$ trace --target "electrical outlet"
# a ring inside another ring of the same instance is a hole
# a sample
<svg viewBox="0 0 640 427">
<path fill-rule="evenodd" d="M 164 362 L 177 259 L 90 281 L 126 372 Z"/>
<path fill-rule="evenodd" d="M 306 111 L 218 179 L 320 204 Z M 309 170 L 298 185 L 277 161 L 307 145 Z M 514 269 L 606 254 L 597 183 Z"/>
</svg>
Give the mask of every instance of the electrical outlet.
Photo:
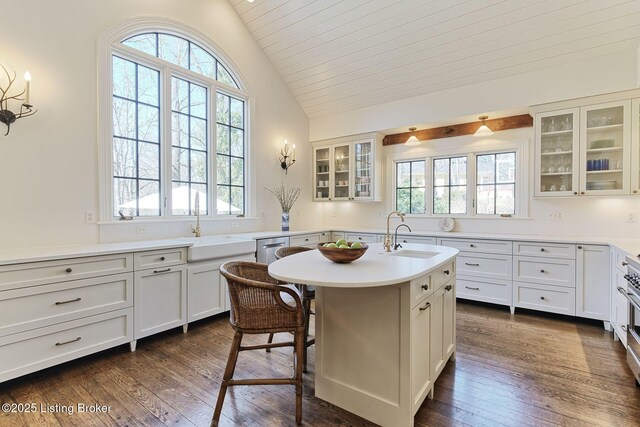
<svg viewBox="0 0 640 427">
<path fill-rule="evenodd" d="M 146 234 L 147 232 L 147 231 L 146 227 L 142 226 L 137 226 L 136 229 L 136 234 Z"/>
<path fill-rule="evenodd" d="M 628 211 L 626 217 L 626 222 L 629 223 L 636 223 L 638 215 L 637 212 L 633 211 Z"/>
<path fill-rule="evenodd" d="M 96 221 L 96 215 L 95 211 L 85 211 L 85 222 L 88 224 L 94 224 Z"/>
<path fill-rule="evenodd" d="M 547 215 L 547 219 L 549 220 L 553 220 L 558 221 L 563 220 L 563 213 L 561 212 L 548 212 Z"/>
<path fill-rule="evenodd" d="M 231 224 L 231 228 L 238 228 L 239 224 L 238 221 L 233 221 Z"/>
</svg>

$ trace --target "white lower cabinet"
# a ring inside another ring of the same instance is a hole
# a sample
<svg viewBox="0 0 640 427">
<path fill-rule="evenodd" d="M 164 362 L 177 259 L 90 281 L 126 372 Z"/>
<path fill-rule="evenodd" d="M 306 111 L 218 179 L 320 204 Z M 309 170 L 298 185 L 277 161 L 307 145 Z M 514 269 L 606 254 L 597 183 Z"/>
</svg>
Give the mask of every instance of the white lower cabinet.
<svg viewBox="0 0 640 427">
<path fill-rule="evenodd" d="M 444 367 L 445 361 L 443 351 L 444 343 L 442 333 L 443 329 L 444 305 L 444 286 L 435 291 L 430 298 L 431 304 L 431 334 L 430 367 L 431 377 L 435 379 Z"/>
<path fill-rule="evenodd" d="M 629 307 L 628 301 L 618 288 L 621 288 L 625 293 L 627 289 L 627 282 L 624 276 L 627 273 L 626 268 L 625 253 L 614 248 L 611 252 L 611 274 L 610 315 L 610 319 L 615 339 L 619 339 L 626 348 L 627 344 L 627 334 Z"/>
<path fill-rule="evenodd" d="M 432 388 L 431 375 L 430 350 L 431 332 L 431 304 L 428 299 L 411 310 L 411 340 L 412 346 L 411 353 L 412 409 L 412 413 L 416 412 Z"/>
<path fill-rule="evenodd" d="M 346 241 L 349 242 L 353 242 L 358 241 L 368 243 L 376 243 L 377 241 L 377 235 L 375 234 L 359 233 L 347 233 L 346 236 Z"/>
<path fill-rule="evenodd" d="M 576 297 L 575 312 L 576 316 L 600 320 L 604 321 L 608 323 L 610 319 L 610 260 L 609 247 L 600 245 L 578 245 L 576 255 Z"/>
<path fill-rule="evenodd" d="M 443 301 L 443 351 L 445 360 L 455 352 L 456 346 L 456 306 L 455 302 L 456 298 L 456 280 L 454 279 L 445 285 L 444 289 L 445 289 Z"/>
<path fill-rule="evenodd" d="M 456 294 L 458 298 L 467 299 L 484 302 L 503 305 L 511 306 L 512 302 L 512 283 L 509 281 L 496 281 L 489 283 L 469 280 L 462 277 L 457 277 L 457 289 Z"/>
<path fill-rule="evenodd" d="M 514 306 L 524 308 L 568 315 L 575 315 L 575 289 L 573 288 L 532 283 L 514 282 L 514 288 L 513 292 Z"/>
</svg>

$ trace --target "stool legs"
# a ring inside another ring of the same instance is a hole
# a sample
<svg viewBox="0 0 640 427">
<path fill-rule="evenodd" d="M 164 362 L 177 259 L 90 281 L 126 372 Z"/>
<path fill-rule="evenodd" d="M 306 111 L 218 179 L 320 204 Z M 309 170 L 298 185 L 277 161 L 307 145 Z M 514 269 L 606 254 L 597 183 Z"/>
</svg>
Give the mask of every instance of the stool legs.
<svg viewBox="0 0 640 427">
<path fill-rule="evenodd" d="M 217 427 L 218 425 L 224 400 L 229 383 L 233 376 L 235 369 L 243 334 L 239 332 L 235 332 L 232 343 L 227 364 L 226 366 L 217 400 L 211 425 L 211 427 Z"/>
<path fill-rule="evenodd" d="M 311 300 L 306 297 L 303 301 L 303 305 L 305 312 L 304 340 L 303 347 L 303 372 L 306 373 L 307 371 L 307 350 L 309 343 L 308 344 L 309 331 L 309 327 L 311 311 Z"/>
<path fill-rule="evenodd" d="M 296 395 L 296 414 L 295 418 L 297 424 L 301 424 L 302 420 L 302 402 L 303 380 L 303 366 L 304 352 L 306 351 L 304 330 L 300 332 L 296 332 L 295 341 L 295 348 L 296 352 L 295 363 Z"/>
<path fill-rule="evenodd" d="M 267 343 L 270 344 L 273 342 L 274 334 L 275 333 L 270 333 L 268 339 Z M 267 347 L 266 352 L 271 352 L 271 349 Z"/>
</svg>

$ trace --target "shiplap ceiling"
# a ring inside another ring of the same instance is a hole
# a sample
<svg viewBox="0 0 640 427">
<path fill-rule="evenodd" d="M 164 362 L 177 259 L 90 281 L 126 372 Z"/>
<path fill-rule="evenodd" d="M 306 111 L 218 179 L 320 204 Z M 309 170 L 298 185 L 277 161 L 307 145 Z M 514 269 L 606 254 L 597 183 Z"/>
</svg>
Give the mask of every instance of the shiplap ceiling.
<svg viewBox="0 0 640 427">
<path fill-rule="evenodd" d="M 310 118 L 316 117 L 508 76 L 637 47 L 640 40 L 640 0 L 257 0 L 253 3 L 243 0 L 230 1 Z"/>
</svg>

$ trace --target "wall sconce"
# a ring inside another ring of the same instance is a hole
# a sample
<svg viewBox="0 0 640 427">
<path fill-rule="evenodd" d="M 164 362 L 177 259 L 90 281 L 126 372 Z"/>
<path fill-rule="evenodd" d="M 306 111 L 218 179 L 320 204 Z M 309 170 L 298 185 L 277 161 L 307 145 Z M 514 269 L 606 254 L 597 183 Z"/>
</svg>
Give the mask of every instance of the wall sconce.
<svg viewBox="0 0 640 427">
<path fill-rule="evenodd" d="M 480 116 L 479 118 L 482 122 L 481 126 L 478 129 L 474 134 L 475 137 L 489 136 L 493 134 L 493 132 L 486 124 L 486 119 L 488 119 L 488 116 L 484 115 L 485 116 Z"/>
<path fill-rule="evenodd" d="M 6 87 L 0 87 L 0 122 L 4 123 L 7 127 L 6 136 L 9 134 L 11 125 L 18 119 L 30 116 L 37 112 L 30 103 L 30 88 L 31 74 L 27 71 L 24 76 L 26 82 L 25 89 L 21 92 L 12 96 L 8 93 L 16 79 L 16 75 L 15 70 L 12 77 L 4 66 L 0 65 L 4 71 L 8 79 L 8 83 Z M 19 112 L 15 113 L 9 109 L 9 100 L 22 101 Z"/>
<path fill-rule="evenodd" d="M 281 149 L 279 158 L 280 164 L 282 169 L 285 170 L 285 174 L 287 174 L 288 170 L 296 161 L 295 156 L 295 144 L 289 145 L 288 141 L 285 138 L 283 148 Z"/>
<path fill-rule="evenodd" d="M 410 127 L 408 130 L 412 132 L 412 134 L 407 140 L 404 144 L 404 145 L 409 146 L 416 146 L 421 144 L 417 137 L 413 134 L 417 129 L 416 127 Z"/>
</svg>

